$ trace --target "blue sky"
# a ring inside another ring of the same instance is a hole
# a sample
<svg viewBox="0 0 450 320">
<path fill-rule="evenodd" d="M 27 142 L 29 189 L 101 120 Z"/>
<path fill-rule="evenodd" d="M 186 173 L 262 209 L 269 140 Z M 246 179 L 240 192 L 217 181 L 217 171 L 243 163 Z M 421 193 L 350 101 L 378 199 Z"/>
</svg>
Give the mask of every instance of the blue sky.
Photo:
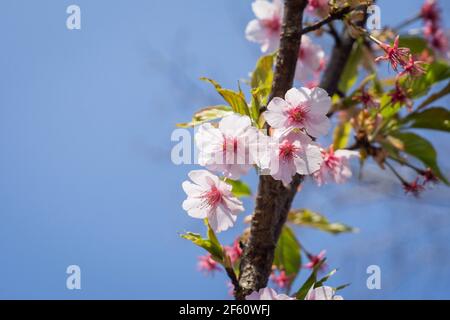
<svg viewBox="0 0 450 320">
<path fill-rule="evenodd" d="M 203 232 L 202 222 L 188 217 L 180 208 L 184 197 L 180 184 L 194 166 L 175 166 L 170 162 L 171 136 L 175 123 L 185 121 L 199 107 L 220 102 L 208 86 L 198 81 L 199 76 L 210 77 L 231 88 L 252 69 L 260 52 L 257 46 L 246 41 L 242 32 L 252 16 L 250 1 L 204 0 L 186 1 L 140 0 L 126 1 L 4 0 L 1 5 L 0 24 L 3 45 L 0 54 L 0 298 L 77 299 L 151 299 L 164 298 L 227 299 L 226 277 L 222 274 L 207 278 L 196 270 L 197 256 L 203 252 L 178 236 L 185 230 Z M 368 165 L 363 181 L 355 181 L 343 187 L 327 186 L 320 189 L 308 182 L 293 204 L 325 213 L 331 220 L 341 221 L 359 227 L 360 233 L 335 237 L 312 230 L 298 229 L 298 235 L 306 247 L 313 251 L 328 249 L 329 264 L 340 269 L 331 284 L 353 283 L 341 293 L 348 298 L 450 298 L 450 200 L 448 189 L 438 186 L 418 200 L 404 196 L 396 181 L 373 165 Z M 397 23 L 419 8 L 421 1 L 380 1 L 383 24 Z M 382 268 L 382 290 L 372 291 L 366 289 L 366 268 L 373 263 Z M 74 3 L 82 8 L 82 29 L 71 31 L 66 28 L 66 7 Z M 82 273 L 82 290 L 66 290 L 66 267 L 72 264 L 80 265 Z M 444 172 L 449 172 L 448 152 L 450 144 L 444 135 L 428 134 L 441 152 L 439 160 Z M 241 229 L 241 221 L 236 229 L 219 236 L 224 243 L 231 242 Z M 448 18 L 450 5 L 440 0 L 444 16 Z M 251 174 L 246 181 L 256 187 L 256 177 Z M 251 212 L 252 201 L 246 200 L 247 213 Z"/>
</svg>

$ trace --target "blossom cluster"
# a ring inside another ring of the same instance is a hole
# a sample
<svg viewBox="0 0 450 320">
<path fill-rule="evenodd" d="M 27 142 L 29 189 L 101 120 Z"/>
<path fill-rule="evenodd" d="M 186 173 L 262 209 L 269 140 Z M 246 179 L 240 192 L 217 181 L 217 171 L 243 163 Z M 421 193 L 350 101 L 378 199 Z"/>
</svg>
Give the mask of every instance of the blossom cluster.
<svg viewBox="0 0 450 320">
<path fill-rule="evenodd" d="M 276 97 L 270 101 L 263 116 L 271 129 L 271 134 L 267 135 L 252 124 L 251 120 L 247 115 L 232 114 L 225 117 L 217 124 L 205 123 L 200 126 L 195 136 L 196 145 L 199 151 L 199 164 L 209 170 L 194 170 L 189 173 L 190 181 L 183 182 L 182 186 L 188 197 L 183 203 L 183 208 L 192 218 L 207 219 L 215 232 L 224 231 L 234 225 L 238 213 L 244 211 L 242 203 L 232 192 L 232 186 L 227 183 L 226 179 L 237 180 L 254 166 L 263 174 L 268 174 L 287 186 L 296 174 L 305 175 L 313 175 L 319 186 L 330 180 L 339 183 L 346 181 L 351 175 L 348 159 L 359 154 L 354 151 L 323 149 L 313 139 L 327 134 L 331 125 L 327 115 L 331 105 L 331 100 L 326 91 L 318 87 L 312 88 L 301 87 L 288 90 L 284 98 Z M 220 173 L 225 179 L 220 178 L 210 171 Z"/>
<path fill-rule="evenodd" d="M 424 62 L 415 59 L 411 53 L 409 48 L 399 47 L 399 35 L 394 40 L 392 45 L 380 42 L 376 39 L 372 37 L 371 39 L 378 43 L 378 44 L 385 53 L 385 55 L 376 58 L 375 61 L 377 62 L 385 60 L 389 62 L 394 71 L 398 73 L 398 78 L 404 75 L 408 75 L 414 77 L 423 75 L 425 73 L 425 69 L 423 67 Z M 402 67 L 403 71 L 399 71 L 399 67 Z"/>
<path fill-rule="evenodd" d="M 445 56 L 448 56 L 449 46 L 448 39 L 444 29 L 442 28 L 441 13 L 436 0 L 426 0 L 421 9 L 420 15 L 424 22 L 424 34 L 427 39 L 432 47 Z"/>
<path fill-rule="evenodd" d="M 238 215 L 245 210 L 242 202 L 236 194 L 233 186 L 239 184 L 239 179 L 254 168 L 258 174 L 268 175 L 288 187 L 296 175 L 309 176 L 320 186 L 329 182 L 344 183 L 351 177 L 350 159 L 362 156 L 361 163 L 370 155 L 383 169 L 386 164 L 401 181 L 405 192 L 417 196 L 427 184 L 435 182 L 442 176 L 437 169 L 437 176 L 430 168 L 423 170 L 412 166 L 397 153 L 391 158 L 416 170 L 421 175 L 411 183 L 404 180 L 386 160 L 390 159 L 386 146 L 406 152 L 403 142 L 393 134 L 400 122 L 389 119 L 396 111 L 394 107 L 386 113 L 387 107 L 407 105 L 408 110 L 412 111 L 412 94 L 408 77 L 418 80 L 425 73 L 424 62 L 412 55 L 412 49 L 400 46 L 399 36 L 395 37 L 392 44 L 384 43 L 365 31 L 362 35 L 375 42 L 385 55 L 375 58 L 375 62 L 386 61 L 397 74 L 391 91 L 385 93 L 375 87 L 382 84 L 374 73 L 365 79 L 355 91 L 347 96 L 349 88 L 339 89 L 333 97 L 334 105 L 332 109 L 332 99 L 327 91 L 319 87 L 320 73 L 324 70 L 326 58 L 323 49 L 306 35 L 302 35 L 294 77 L 302 86 L 290 88 L 283 96 L 268 98 L 267 83 L 254 85 L 252 76 L 252 103 L 248 104 L 242 92 L 226 91 L 236 94 L 241 104 L 237 107 L 223 96 L 230 105 L 224 114 L 217 115 L 213 118 L 197 117 L 191 126 L 199 124 L 195 137 L 195 144 L 198 151 L 198 164 L 205 168 L 188 172 L 189 179 L 181 184 L 187 196 L 182 206 L 189 216 L 199 219 L 206 219 L 208 226 L 216 233 L 228 230 L 235 225 Z M 248 23 L 245 31 L 247 40 L 260 44 L 262 52 L 273 52 L 278 49 L 282 28 L 283 6 L 282 0 L 255 0 L 251 6 L 256 18 Z M 239 267 L 239 260 L 243 253 L 240 237 L 230 246 L 219 246 L 219 255 L 213 250 L 207 249 L 210 253 L 199 258 L 198 269 L 210 274 L 220 270 L 221 263 L 227 272 Z M 441 27 L 440 15 L 435 0 L 426 0 L 419 15 L 425 22 L 425 34 L 433 47 L 441 51 L 447 51 L 448 44 Z M 360 0 L 348 1 L 308 0 L 307 12 L 319 18 L 329 17 L 338 6 L 344 3 L 352 8 L 363 3 L 372 2 Z M 340 110 L 344 115 L 336 129 L 346 130 L 345 139 L 334 138 L 333 146 L 322 147 L 317 140 L 328 134 L 331 128 L 330 114 Z M 301 298 L 307 300 L 342 300 L 334 288 L 323 286 L 313 287 L 306 293 L 308 288 L 304 289 Z M 271 282 L 287 293 L 296 275 L 278 264 L 273 266 Z M 247 300 L 294 300 L 295 298 L 277 292 L 270 288 L 264 288 L 247 296 Z M 301 247 L 310 261 L 302 267 L 312 269 L 314 273 L 325 268 L 325 250 L 314 256 Z M 256 96 L 261 88 L 265 89 L 264 98 L 257 102 L 256 115 L 252 113 Z M 347 145 L 351 130 L 355 133 L 355 144 L 348 150 L 343 148 Z M 273 76 L 273 54 L 263 57 L 272 63 L 267 67 Z M 223 92 L 219 84 L 211 80 L 219 93 Z M 208 230 L 208 246 L 213 244 Z M 363 50 L 362 56 L 372 56 Z M 379 39 L 384 39 L 387 35 L 382 33 Z"/>
</svg>

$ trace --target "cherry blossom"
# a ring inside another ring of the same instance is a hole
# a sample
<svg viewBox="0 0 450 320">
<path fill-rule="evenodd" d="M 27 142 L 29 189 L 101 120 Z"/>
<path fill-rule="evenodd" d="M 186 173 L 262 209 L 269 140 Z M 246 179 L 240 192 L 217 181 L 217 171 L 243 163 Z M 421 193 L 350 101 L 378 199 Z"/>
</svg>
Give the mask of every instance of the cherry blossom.
<svg viewBox="0 0 450 320">
<path fill-rule="evenodd" d="M 261 136 L 256 128 L 251 125 L 250 117 L 233 114 L 222 119 L 217 128 L 210 123 L 205 123 L 200 126 L 195 136 L 196 145 L 199 151 L 198 159 L 199 165 L 206 166 L 209 170 L 222 173 L 226 177 L 235 180 L 240 178 L 241 175 L 246 174 L 256 161 L 258 140 Z"/>
<path fill-rule="evenodd" d="M 442 53 L 444 57 L 448 57 L 449 53 L 449 43 L 448 36 L 442 28 L 441 28 L 432 33 L 432 35 L 430 41 L 431 46 L 437 50 L 441 55 Z"/>
<path fill-rule="evenodd" d="M 399 36 L 397 36 L 394 41 L 393 45 L 390 45 L 380 42 L 379 45 L 385 52 L 384 56 L 377 57 L 375 60 L 377 62 L 384 60 L 389 61 L 394 71 L 398 72 L 398 65 L 404 66 L 403 65 L 407 64 L 409 58 L 410 48 L 399 47 Z"/>
<path fill-rule="evenodd" d="M 221 271 L 221 270 L 218 263 L 212 258 L 211 254 L 206 254 L 208 255 L 200 256 L 198 259 L 198 269 L 206 274 L 212 274 L 216 271 Z"/>
<path fill-rule="evenodd" d="M 391 97 L 390 104 L 395 105 L 396 103 L 405 104 L 407 107 L 408 111 L 412 111 L 413 102 L 408 96 L 406 92 L 400 84 L 397 80 L 395 84 L 395 90 L 390 93 L 387 95 Z"/>
<path fill-rule="evenodd" d="M 437 1 L 435 0 L 426 0 L 423 5 L 421 9 L 421 17 L 426 20 L 436 23 L 440 20 L 440 12 L 437 6 Z"/>
<path fill-rule="evenodd" d="M 295 174 L 308 175 L 313 173 L 319 169 L 323 161 L 320 150 L 320 147 L 312 141 L 312 139 L 305 134 L 294 130 L 287 130 L 283 131 L 279 130 L 275 130 L 273 136 L 272 144 L 269 149 L 268 160 L 268 169 L 270 174 L 274 179 L 282 181 L 284 185 L 288 185 L 292 180 L 292 178 Z"/>
<path fill-rule="evenodd" d="M 239 239 L 236 239 L 233 243 L 233 245 L 231 246 L 224 246 L 224 249 L 226 253 L 229 257 L 232 264 L 233 264 L 241 257 L 242 253 L 243 252 L 241 247 L 240 246 Z"/>
<path fill-rule="evenodd" d="M 359 151 L 354 151 L 341 149 L 334 151 L 332 145 L 328 151 L 322 149 L 323 162 L 320 168 L 320 170 L 314 173 L 314 177 L 316 182 L 320 186 L 330 181 L 337 183 L 343 183 L 352 176 L 352 173 L 349 164 L 349 159 L 352 157 L 359 157 Z"/>
<path fill-rule="evenodd" d="M 265 119 L 271 127 L 278 129 L 294 128 L 305 129 L 308 134 L 314 137 L 327 134 L 330 127 L 330 123 L 327 114 L 331 107 L 331 100 L 326 91 L 318 87 L 311 89 L 301 87 L 300 89 L 292 88 L 286 92 L 285 99 L 277 97 L 273 98 L 267 106 L 267 110 L 264 114 Z"/>
<path fill-rule="evenodd" d="M 435 0 L 426 0 L 421 9 L 421 16 L 424 21 L 424 34 L 431 46 L 438 51 L 439 54 L 444 54 L 444 56 L 448 57 L 449 52 L 449 47 L 448 38 L 442 26 L 440 10 Z"/>
<path fill-rule="evenodd" d="M 358 94 L 353 97 L 353 101 L 354 100 L 361 102 L 366 108 L 378 108 L 380 104 L 378 100 L 369 92 L 367 91 L 365 87 L 363 87 Z"/>
<path fill-rule="evenodd" d="M 304 267 L 310 269 L 314 269 L 318 264 L 324 260 L 326 254 L 326 250 L 321 250 L 318 255 L 307 254 L 307 256 L 310 261 L 304 265 Z M 321 269 L 324 269 L 325 267 L 324 263 L 323 265 L 322 263 Z"/>
<path fill-rule="evenodd" d="M 411 193 L 413 196 L 418 197 L 423 190 L 424 192 L 424 187 L 423 185 L 419 183 L 419 178 L 417 177 L 414 181 L 410 182 L 403 182 L 403 187 L 406 194 Z"/>
<path fill-rule="evenodd" d="M 321 46 L 313 43 L 311 39 L 307 35 L 303 35 L 300 48 L 296 67 L 295 78 L 299 81 L 305 84 L 309 82 L 317 83 L 320 73 L 325 67 L 325 53 Z"/>
<path fill-rule="evenodd" d="M 295 300 L 295 298 L 290 297 L 284 294 L 279 294 L 274 290 L 270 288 L 266 287 L 261 289 L 257 292 L 256 291 L 251 293 L 250 295 L 246 296 L 246 300 Z"/>
<path fill-rule="evenodd" d="M 271 279 L 277 286 L 278 287 L 282 289 L 287 287 L 290 283 L 292 281 L 292 277 L 287 275 L 285 271 L 283 270 L 277 274 L 274 272 L 272 273 L 271 278 Z"/>
<path fill-rule="evenodd" d="M 241 201 L 231 194 L 232 187 L 217 177 L 206 170 L 192 170 L 188 175 L 192 182 L 188 181 L 184 181 L 182 185 L 183 189 L 187 195 L 187 199 L 183 202 L 182 207 L 192 217 L 202 219 L 208 218 L 209 223 L 215 232 L 225 231 L 235 223 L 238 213 L 244 210 Z"/>
<path fill-rule="evenodd" d="M 283 5 L 281 0 L 275 0 L 272 2 L 265 0 L 257 0 L 252 3 L 252 9 L 257 19 L 251 20 L 248 24 L 245 31 L 247 40 L 261 44 L 261 52 L 270 52 L 276 50 L 279 45 L 279 41 L 281 30 L 283 10 Z"/>
<path fill-rule="evenodd" d="M 306 9 L 307 12 L 316 16 L 319 18 L 322 18 L 328 15 L 329 11 L 329 0 L 308 0 L 308 5 Z"/>
<path fill-rule="evenodd" d="M 322 287 L 315 288 L 311 288 L 305 298 L 305 300 L 343 300 L 343 297 L 335 294 L 337 292 L 334 288 L 326 286 L 322 286 Z"/>
<path fill-rule="evenodd" d="M 425 73 L 425 69 L 423 67 L 424 62 L 415 60 L 411 54 L 410 53 L 407 63 L 403 66 L 404 70 L 400 72 L 399 77 L 400 77 L 405 74 L 407 74 L 413 77 L 418 76 L 419 76 Z"/>
<path fill-rule="evenodd" d="M 427 168 L 427 169 L 421 172 L 421 174 L 423 178 L 423 186 L 424 186 L 430 183 L 433 184 L 435 184 L 439 182 L 439 181 L 438 177 L 434 174 L 430 168 Z"/>
</svg>

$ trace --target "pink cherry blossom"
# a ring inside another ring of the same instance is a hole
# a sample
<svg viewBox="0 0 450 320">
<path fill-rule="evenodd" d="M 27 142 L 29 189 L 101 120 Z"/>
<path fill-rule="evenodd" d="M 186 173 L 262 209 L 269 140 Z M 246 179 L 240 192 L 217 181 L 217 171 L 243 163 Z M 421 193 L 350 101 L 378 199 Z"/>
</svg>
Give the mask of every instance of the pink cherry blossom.
<svg viewBox="0 0 450 320">
<path fill-rule="evenodd" d="M 368 91 L 367 91 L 365 87 L 364 87 L 360 89 L 360 91 L 353 98 L 353 100 L 360 102 L 367 108 L 378 108 L 380 104 L 378 100 Z"/>
<path fill-rule="evenodd" d="M 290 297 L 284 294 L 279 294 L 274 290 L 270 288 L 266 287 L 261 289 L 257 292 L 256 291 L 251 293 L 251 294 L 246 297 L 246 300 L 295 300 L 295 298 Z"/>
<path fill-rule="evenodd" d="M 212 258 L 211 254 L 209 254 L 202 256 L 198 257 L 198 269 L 206 274 L 212 274 L 216 271 L 221 271 L 221 270 L 218 263 L 214 260 Z"/>
<path fill-rule="evenodd" d="M 433 0 L 426 0 L 421 9 L 421 16 L 424 22 L 424 34 L 431 46 L 436 49 L 438 54 L 443 55 L 446 59 L 449 54 L 449 44 L 448 38 L 442 26 L 441 16 L 440 11 L 441 10 L 438 6 L 437 1 Z"/>
<path fill-rule="evenodd" d="M 272 274 L 270 278 L 275 283 L 278 288 L 283 289 L 287 287 L 291 282 L 294 279 L 290 276 L 288 276 L 284 270 L 281 270 L 277 275 L 274 271 Z"/>
<path fill-rule="evenodd" d="M 320 170 L 314 173 L 314 177 L 318 185 L 320 186 L 330 181 L 337 183 L 343 183 L 352 176 L 352 173 L 349 164 L 349 159 L 352 157 L 359 157 L 359 151 L 344 150 L 342 149 L 334 151 L 331 146 L 328 151 L 326 150 L 322 150 L 323 162 L 320 168 Z"/>
<path fill-rule="evenodd" d="M 439 29 L 435 31 L 429 39 L 431 46 L 435 49 L 446 59 L 449 55 L 449 41 L 448 36 L 445 31 L 441 28 L 439 28 Z"/>
<path fill-rule="evenodd" d="M 307 254 L 308 258 L 311 261 L 304 265 L 304 267 L 310 269 L 314 269 L 318 264 L 324 260 L 326 254 L 326 250 L 321 250 L 318 255 Z M 324 269 L 326 265 L 322 264 L 320 269 Z"/>
<path fill-rule="evenodd" d="M 292 177 L 296 174 L 307 175 L 311 174 L 319 169 L 323 160 L 321 154 L 319 146 L 315 143 L 306 134 L 292 130 L 283 131 L 279 130 L 275 130 L 273 136 L 272 144 L 268 152 L 268 169 L 270 174 L 274 179 L 282 181 L 284 185 L 288 185 L 292 181 Z"/>
<path fill-rule="evenodd" d="M 249 117 L 236 114 L 232 114 L 222 119 L 217 128 L 210 123 L 205 123 L 200 126 L 198 131 L 195 136 L 196 145 L 199 151 L 198 159 L 199 165 L 206 166 L 209 170 L 222 173 L 226 177 L 235 180 L 240 178 L 241 175 L 246 174 L 255 162 L 256 154 L 257 151 L 253 152 L 257 146 L 258 142 L 259 133 L 256 128 L 251 126 L 251 121 Z"/>
<path fill-rule="evenodd" d="M 394 44 L 390 45 L 380 42 L 379 45 L 385 52 L 385 56 L 380 56 L 375 59 L 376 62 L 382 61 L 384 60 L 389 61 L 394 71 L 398 72 L 398 67 L 399 65 L 403 66 L 407 64 L 409 58 L 410 50 L 409 48 L 399 47 L 399 35 L 394 40 Z"/>
<path fill-rule="evenodd" d="M 410 193 L 415 197 L 419 197 L 420 195 L 425 189 L 423 185 L 419 183 L 419 178 L 417 177 L 414 181 L 410 182 L 403 182 L 403 186 L 405 193 L 406 194 Z"/>
<path fill-rule="evenodd" d="M 411 54 L 410 53 L 407 63 L 403 66 L 404 70 L 403 71 L 399 73 L 398 77 L 400 77 L 406 74 L 410 75 L 412 77 L 419 76 L 423 74 L 427 71 L 423 68 L 424 62 L 415 60 Z"/>
<path fill-rule="evenodd" d="M 388 93 L 388 96 L 390 96 L 390 104 L 395 105 L 396 103 L 405 104 L 407 107 L 408 111 L 412 111 L 413 102 L 409 97 L 406 91 L 405 91 L 398 80 L 395 84 L 395 88 L 392 92 Z"/>
<path fill-rule="evenodd" d="M 296 67 L 295 78 L 299 81 L 305 84 L 312 82 L 316 82 L 317 84 L 321 72 L 325 66 L 325 53 L 321 46 L 313 43 L 311 39 L 307 35 L 303 35 L 300 48 Z"/>
<path fill-rule="evenodd" d="M 329 11 L 329 0 L 308 0 L 308 5 L 306 9 L 307 12 L 314 15 L 319 18 L 322 18 L 328 15 Z"/>
<path fill-rule="evenodd" d="M 226 253 L 229 257 L 232 264 L 234 264 L 241 256 L 243 251 L 241 250 L 239 239 L 236 239 L 233 243 L 233 245 L 231 246 L 224 246 L 224 249 Z"/>
<path fill-rule="evenodd" d="M 187 199 L 182 204 L 183 209 L 187 211 L 188 215 L 195 218 L 202 219 L 208 218 L 209 223 L 215 232 L 219 232 L 224 231 L 233 226 L 239 212 L 244 211 L 241 201 L 231 194 L 232 187 L 217 177 L 206 170 L 192 170 L 188 175 L 192 182 L 188 181 L 184 181 L 182 186 L 187 195 Z"/>
<path fill-rule="evenodd" d="M 423 178 L 423 186 L 425 186 L 428 184 L 437 184 L 439 181 L 439 179 L 433 172 L 430 168 L 426 168 L 428 169 L 422 171 L 421 174 L 421 175 Z"/>
<path fill-rule="evenodd" d="M 326 286 L 322 286 L 322 287 L 315 288 L 311 288 L 305 298 L 305 300 L 343 300 L 343 296 L 336 295 L 336 291 L 334 288 Z"/>
<path fill-rule="evenodd" d="M 245 31 L 246 37 L 249 41 L 260 43 L 262 52 L 270 52 L 276 50 L 279 45 L 279 40 L 281 31 L 283 10 L 283 5 L 281 0 L 273 0 L 273 2 L 265 0 L 257 0 L 252 3 L 252 9 L 257 19 L 250 21 L 247 26 Z"/>
<path fill-rule="evenodd" d="M 278 129 L 294 128 L 305 129 L 308 134 L 314 137 L 327 134 L 330 127 L 330 121 L 327 116 L 327 114 L 331 107 L 331 100 L 326 91 L 318 87 L 312 89 L 301 87 L 300 89 L 292 88 L 286 92 L 285 99 L 277 97 L 273 98 L 267 106 L 267 110 L 264 114 L 265 119 L 271 127 Z"/>
<path fill-rule="evenodd" d="M 440 13 L 439 9 L 437 5 L 437 1 L 435 0 L 426 0 L 421 8 L 421 17 L 425 20 L 430 21 L 436 23 L 438 23 L 440 19 Z"/>
</svg>

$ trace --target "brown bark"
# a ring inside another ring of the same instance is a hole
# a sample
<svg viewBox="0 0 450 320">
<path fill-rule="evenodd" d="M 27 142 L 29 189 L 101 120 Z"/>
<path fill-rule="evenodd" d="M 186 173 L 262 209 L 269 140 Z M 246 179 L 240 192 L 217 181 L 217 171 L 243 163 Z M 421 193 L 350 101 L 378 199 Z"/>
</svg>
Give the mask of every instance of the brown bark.
<svg viewBox="0 0 450 320">
<path fill-rule="evenodd" d="M 341 41 L 334 46 L 331 56 L 330 60 L 324 73 L 320 85 L 320 87 L 327 91 L 330 96 L 334 95 L 338 89 L 339 80 L 349 57 L 351 53 L 355 40 L 345 31 L 341 37 Z"/>
<path fill-rule="evenodd" d="M 235 294 L 237 299 L 243 299 L 253 291 L 266 287 L 271 270 L 274 257 L 274 251 L 283 225 L 285 221 L 293 199 L 302 180 L 301 176 L 297 175 L 286 189 L 280 181 L 275 180 L 270 176 L 260 176 L 255 211 L 252 220 L 250 236 L 241 261 L 239 284 Z M 270 99 L 274 97 L 284 97 L 285 93 L 293 86 L 295 71 L 301 38 L 303 13 L 308 0 L 285 0 L 283 23 L 279 51 L 277 57 Z"/>
</svg>

